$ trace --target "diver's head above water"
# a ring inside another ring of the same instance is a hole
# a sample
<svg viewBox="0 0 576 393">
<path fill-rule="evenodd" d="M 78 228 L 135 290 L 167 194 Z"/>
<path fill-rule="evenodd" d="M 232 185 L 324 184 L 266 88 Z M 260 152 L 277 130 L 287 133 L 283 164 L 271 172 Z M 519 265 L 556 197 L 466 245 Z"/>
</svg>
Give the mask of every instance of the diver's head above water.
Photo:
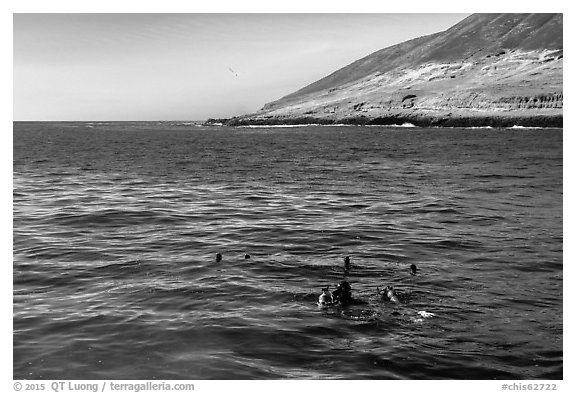
<svg viewBox="0 0 576 393">
<path fill-rule="evenodd" d="M 333 297 L 335 301 L 337 301 L 341 303 L 346 303 L 351 301 L 352 300 L 351 291 L 351 287 L 350 285 L 346 280 L 342 281 L 337 285 L 336 289 L 332 294 Z"/>
</svg>

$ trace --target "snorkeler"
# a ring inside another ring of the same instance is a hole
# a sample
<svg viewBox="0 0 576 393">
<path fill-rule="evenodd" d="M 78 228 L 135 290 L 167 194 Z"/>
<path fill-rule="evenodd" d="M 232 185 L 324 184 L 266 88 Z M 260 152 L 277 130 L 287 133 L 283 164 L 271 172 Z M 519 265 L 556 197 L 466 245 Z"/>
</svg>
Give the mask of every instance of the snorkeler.
<svg viewBox="0 0 576 393">
<path fill-rule="evenodd" d="M 382 298 L 383 299 L 387 299 L 394 303 L 400 303 L 395 291 L 393 287 L 391 286 L 386 286 L 385 288 L 381 290 L 377 287 L 378 293 Z"/>
<path fill-rule="evenodd" d="M 350 257 L 348 256 L 347 255 L 344 259 L 344 265 L 345 269 L 349 269 L 351 266 Z"/>
<path fill-rule="evenodd" d="M 319 298 L 318 301 L 318 305 L 321 306 L 333 304 L 334 302 L 332 295 L 329 291 L 329 286 L 322 288 L 322 293 Z"/>
<path fill-rule="evenodd" d="M 341 281 L 337 286 L 335 291 L 332 294 L 333 301 L 344 305 L 352 302 L 351 289 L 350 284 L 346 281 Z"/>
</svg>

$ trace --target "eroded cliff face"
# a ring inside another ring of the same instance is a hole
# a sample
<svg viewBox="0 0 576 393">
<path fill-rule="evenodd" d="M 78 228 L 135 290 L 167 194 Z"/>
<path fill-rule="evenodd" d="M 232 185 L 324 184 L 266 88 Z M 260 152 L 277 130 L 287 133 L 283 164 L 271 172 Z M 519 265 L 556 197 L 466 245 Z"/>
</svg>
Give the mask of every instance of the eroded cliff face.
<svg viewBox="0 0 576 393">
<path fill-rule="evenodd" d="M 561 115 L 563 106 L 563 88 L 562 84 L 563 58 L 559 51 L 518 51 L 514 50 L 497 55 L 468 61 L 445 63 L 427 63 L 415 68 L 400 69 L 382 73 L 374 73 L 354 82 L 318 93 L 309 94 L 287 105 L 269 105 L 256 114 L 248 117 L 253 120 L 268 118 L 273 119 L 304 117 L 336 122 L 359 116 L 375 118 L 393 115 L 413 116 L 427 114 L 432 115 L 445 114 L 473 116 L 540 115 Z"/>
<path fill-rule="evenodd" d="M 520 109 L 562 109 L 563 105 L 563 93 L 553 93 L 551 94 L 547 94 L 529 97 L 526 96 L 522 97 L 507 97 L 501 98 L 498 102 L 499 106 L 509 110 Z"/>
<path fill-rule="evenodd" d="M 458 123 L 453 119 L 526 118 L 541 117 L 540 123 L 546 124 L 545 118 L 554 118 L 553 125 L 561 124 L 563 104 L 563 75 L 562 16 L 557 14 L 505 14 L 472 16 L 445 32 L 417 39 L 385 49 L 358 61 L 301 90 L 265 106 L 257 113 L 232 119 L 231 124 L 328 123 L 348 123 L 369 124 L 386 118 L 419 121 L 426 124 Z M 377 62 L 386 60 L 381 67 Z M 457 46 L 451 52 L 450 45 Z M 489 36 L 488 41 L 482 34 Z"/>
</svg>

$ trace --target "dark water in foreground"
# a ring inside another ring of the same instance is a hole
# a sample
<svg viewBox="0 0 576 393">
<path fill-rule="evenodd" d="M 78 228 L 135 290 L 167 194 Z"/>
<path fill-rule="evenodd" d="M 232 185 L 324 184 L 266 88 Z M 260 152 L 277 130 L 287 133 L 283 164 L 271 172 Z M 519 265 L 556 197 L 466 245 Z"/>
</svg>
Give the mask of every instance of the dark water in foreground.
<svg viewBox="0 0 576 393">
<path fill-rule="evenodd" d="M 562 273 L 562 130 L 370 128 L 352 127 L 310 127 L 279 129 L 205 128 L 163 123 L 14 123 L 14 379 L 271 379 L 275 378 L 558 379 L 563 376 Z M 336 283 L 347 276 L 355 296 L 367 304 L 321 310 L 315 304 L 322 285 Z M 376 287 L 394 284 L 403 303 L 398 306 L 377 299 Z M 344 272 L 342 258 L 350 254 L 353 268 Z M 411 277 L 408 266 L 415 262 L 421 271 Z M 217 251 L 225 255 L 220 265 L 213 261 Z M 418 311 L 434 313 L 432 318 L 420 318 Z"/>
</svg>

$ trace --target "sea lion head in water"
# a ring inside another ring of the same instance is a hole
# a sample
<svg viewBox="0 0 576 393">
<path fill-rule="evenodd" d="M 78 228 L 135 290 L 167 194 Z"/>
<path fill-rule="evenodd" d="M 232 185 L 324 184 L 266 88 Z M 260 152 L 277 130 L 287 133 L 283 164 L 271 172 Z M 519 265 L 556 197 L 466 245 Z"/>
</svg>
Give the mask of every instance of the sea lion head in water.
<svg viewBox="0 0 576 393">
<path fill-rule="evenodd" d="M 248 254 L 245 254 L 244 258 L 246 259 L 250 259 L 252 257 Z"/>
<path fill-rule="evenodd" d="M 416 275 L 418 269 L 417 268 L 415 264 L 411 264 L 410 268 L 411 272 L 411 275 Z"/>
<path fill-rule="evenodd" d="M 220 262 L 222 259 L 222 254 L 218 253 L 216 255 L 216 262 Z"/>
</svg>

